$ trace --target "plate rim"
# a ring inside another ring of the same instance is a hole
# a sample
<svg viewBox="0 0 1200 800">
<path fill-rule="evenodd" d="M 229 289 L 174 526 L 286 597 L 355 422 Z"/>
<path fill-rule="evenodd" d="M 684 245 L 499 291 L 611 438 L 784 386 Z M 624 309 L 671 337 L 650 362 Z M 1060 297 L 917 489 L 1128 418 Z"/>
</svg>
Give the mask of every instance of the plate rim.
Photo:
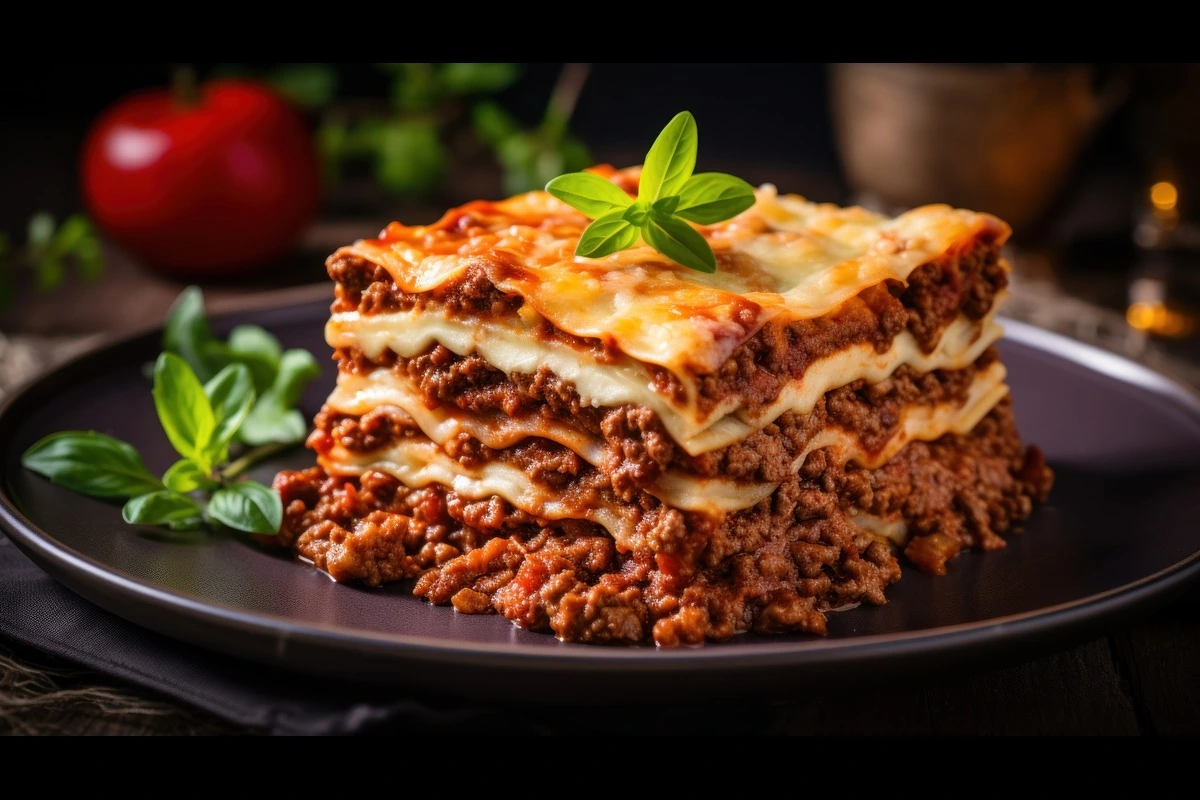
<svg viewBox="0 0 1200 800">
<path fill-rule="evenodd" d="M 689 671 L 706 672 L 786 666 L 819 668 L 841 664 L 868 665 L 879 660 L 986 653 L 988 644 L 1036 641 L 1053 634 L 1064 638 L 1071 632 L 1169 596 L 1200 575 L 1200 549 L 1159 571 L 1106 591 L 1015 614 L 933 628 L 800 641 L 763 640 L 734 647 L 713 643 L 687 648 L 568 646 L 562 648 L 521 646 L 513 643 L 466 642 L 412 634 L 357 630 L 318 622 L 300 623 L 282 617 L 199 600 L 129 577 L 69 547 L 28 519 L 20 510 L 6 473 L 0 481 L 0 526 L 18 548 L 68 589 L 89 597 L 116 595 L 118 603 L 96 603 L 126 621 L 131 617 L 112 608 L 129 604 L 183 618 L 189 622 L 247 636 L 282 653 L 285 645 L 309 645 L 319 650 L 348 651 L 422 663 L 469 663 L 485 657 L 492 666 L 554 673 L 564 668 L 603 671 L 675 672 L 684 664 Z M 1200 392 L 1165 374 L 1126 357 L 1027 323 L 998 316 L 1008 339 L 1173 400 L 1200 427 Z M 108 360 L 161 334 L 161 325 L 105 338 L 15 389 L 0 405 L 0 453 L 9 448 L 20 410 L 68 376 L 81 370 L 94 374 L 102 355 Z M 318 300 L 296 303 L 294 297 L 212 315 L 215 328 L 256 313 L 305 314 Z M 163 634 L 194 643 L 198 637 L 185 635 Z M 154 630 L 162 629 L 133 619 L 134 624 Z"/>
</svg>

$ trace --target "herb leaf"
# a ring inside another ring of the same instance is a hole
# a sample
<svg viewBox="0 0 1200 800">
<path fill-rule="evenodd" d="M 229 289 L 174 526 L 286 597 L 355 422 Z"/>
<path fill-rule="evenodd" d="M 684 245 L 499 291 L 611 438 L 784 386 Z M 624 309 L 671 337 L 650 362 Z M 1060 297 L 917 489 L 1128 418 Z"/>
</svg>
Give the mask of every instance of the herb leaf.
<svg viewBox="0 0 1200 800">
<path fill-rule="evenodd" d="M 546 191 L 595 220 L 580 236 L 574 255 L 582 257 L 600 257 L 635 245 L 639 238 L 665 256 L 683 266 L 706 273 L 716 272 L 716 258 L 705 237 L 687 223 L 713 224 L 733 217 L 752 206 L 756 200 L 751 186 L 741 179 L 722 173 L 691 174 L 695 166 L 698 136 L 695 118 L 686 110 L 675 116 L 659 135 L 644 161 L 637 201 L 629 202 L 628 196 L 612 183 L 592 174 L 578 173 L 559 176 L 546 184 Z"/>
<path fill-rule="evenodd" d="M 585 229 L 576 247 L 575 255 L 593 258 L 598 258 L 629 247 L 636 243 L 639 236 L 639 228 L 625 218 L 625 209 L 618 209 L 598 218 Z"/>
<path fill-rule="evenodd" d="M 701 173 L 690 176 L 680 189 L 678 206 L 674 211 L 675 215 L 700 224 L 713 224 L 733 217 L 751 207 L 755 201 L 753 189 L 747 182 L 734 176 L 722 173 Z"/>
<path fill-rule="evenodd" d="M 75 492 L 105 499 L 123 499 L 163 489 L 163 484 L 149 472 L 136 450 L 128 443 L 94 431 L 64 431 L 46 436 L 26 450 L 20 461 L 24 467 L 49 479 L 54 483 Z"/>
<path fill-rule="evenodd" d="M 271 442 L 290 443 L 303 440 L 307 433 L 307 422 L 295 407 L 306 384 L 321 374 L 320 366 L 307 350 L 293 349 L 283 352 L 274 383 L 263 394 L 243 423 L 239 432 L 239 439 L 246 444 L 259 445 Z"/>
<path fill-rule="evenodd" d="M 280 496 L 269 488 L 255 481 L 243 481 L 227 488 L 220 489 L 214 493 L 206 511 L 209 517 L 229 527 L 250 533 L 269 534 L 278 532 L 282 522 L 282 504 Z"/>
<path fill-rule="evenodd" d="M 228 445 L 243 423 L 255 402 L 255 392 L 250 370 L 241 363 L 228 365 L 203 387 L 216 421 L 211 439 L 207 446 L 214 461 L 224 461 L 228 456 Z"/>
<path fill-rule="evenodd" d="M 159 481 L 146 467 L 136 450 L 129 444 L 97 432 L 65 431 L 46 437 L 28 449 L 21 459 L 24 466 L 71 490 L 102 498 L 124 500 L 123 517 L 130 524 L 165 525 L 174 530 L 197 530 L 207 520 L 254 533 L 277 532 L 282 522 L 282 501 L 277 493 L 259 483 L 234 481 L 251 466 L 279 450 L 275 445 L 239 452 L 237 460 L 229 461 L 230 447 L 256 410 L 258 415 L 248 437 L 258 443 L 289 443 L 304 439 L 306 422 L 294 407 L 306 384 L 322 372 L 307 350 L 282 351 L 276 338 L 258 326 L 241 326 L 232 333 L 228 344 L 213 337 L 205 316 L 201 291 L 191 287 L 176 301 L 163 343 L 186 352 L 201 369 L 216 373 L 203 384 L 186 357 L 171 351 L 161 353 L 153 366 L 153 396 L 156 412 L 168 439 L 182 458 L 170 467 Z M 69 227 L 63 241 L 72 246 L 92 240 L 86 222 Z M 210 514 L 202 501 L 188 495 L 197 491 L 213 492 Z M 261 402 L 256 404 L 255 369 L 264 389 Z"/>
<path fill-rule="evenodd" d="M 686 222 L 676 217 L 653 214 L 642 231 L 642 235 L 650 245 L 660 252 L 683 266 L 706 273 L 714 273 L 716 268 L 715 256 L 704 237 Z"/>
<path fill-rule="evenodd" d="M 213 465 L 212 455 L 209 449 L 217 421 L 203 386 L 187 362 L 172 353 L 161 353 L 155 365 L 153 393 L 157 414 L 169 441 L 179 454 L 194 461 L 203 472 L 210 472 Z"/>
<path fill-rule="evenodd" d="M 548 193 L 577 209 L 589 217 L 595 219 L 614 211 L 619 211 L 633 204 L 633 199 L 613 183 L 595 174 L 578 172 L 559 176 L 547 183 L 545 188 Z"/>
<path fill-rule="evenodd" d="M 195 501 L 184 495 L 173 491 L 161 490 L 132 498 L 123 506 L 122 515 L 125 523 L 151 525 L 168 524 L 174 530 L 186 529 L 199 527 L 201 519 L 201 509 Z"/>
<path fill-rule="evenodd" d="M 305 351 L 295 350 L 289 360 L 287 376 L 281 376 L 284 354 L 277 338 L 256 325 L 239 325 L 231 331 L 227 343 L 215 338 L 205 316 L 203 294 L 198 287 L 187 287 L 172 307 L 164 335 L 163 348 L 185 359 L 202 381 L 210 381 L 218 371 L 232 363 L 242 363 L 249 369 L 258 399 L 251 412 L 255 421 L 242 423 L 248 433 L 237 438 L 245 444 L 286 443 L 301 441 L 307 433 L 307 422 L 293 408 L 305 384 L 320 375 L 320 370 L 312 356 Z M 287 391 L 271 391 L 280 383 Z M 291 397 L 290 406 L 284 401 Z"/>
<path fill-rule="evenodd" d="M 230 355 L 234 360 L 244 364 L 249 368 L 252 375 L 256 392 L 261 393 L 271 386 L 277 373 L 282 352 L 281 345 L 276 337 L 264 329 L 256 325 L 239 325 L 230 332 L 227 343 Z"/>
<path fill-rule="evenodd" d="M 163 349 L 180 355 L 190 365 L 199 379 L 205 381 L 211 379 L 219 367 L 212 364 L 212 344 L 216 343 L 205 315 L 203 295 L 199 287 L 189 286 L 179 296 L 170 309 L 164 331 Z"/>
<path fill-rule="evenodd" d="M 698 145 L 698 131 L 694 116 L 687 110 L 676 115 L 657 137 L 645 160 L 640 181 L 638 199 L 653 202 L 662 197 L 677 194 L 695 167 Z"/>
<path fill-rule="evenodd" d="M 210 489 L 217 485 L 213 479 L 205 473 L 192 461 L 188 459 L 181 459 L 171 466 L 163 476 L 163 484 L 170 490 L 180 493 L 186 493 L 202 489 Z"/>
</svg>

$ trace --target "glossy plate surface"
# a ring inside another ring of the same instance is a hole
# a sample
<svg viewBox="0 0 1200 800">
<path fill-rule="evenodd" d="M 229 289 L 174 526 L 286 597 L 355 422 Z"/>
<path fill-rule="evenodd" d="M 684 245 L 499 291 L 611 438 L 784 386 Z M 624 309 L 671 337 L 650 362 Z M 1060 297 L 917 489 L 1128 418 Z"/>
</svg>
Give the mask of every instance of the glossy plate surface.
<svg viewBox="0 0 1200 800">
<path fill-rule="evenodd" d="M 1003 350 L 1022 436 L 1042 447 L 1059 476 L 1051 498 L 1002 552 L 960 556 L 947 577 L 933 578 L 908 567 L 883 608 L 863 607 L 831 615 L 829 637 L 743 635 L 725 643 L 680 650 L 574 645 L 518 629 L 497 616 L 466 616 L 416 600 L 401 586 L 374 591 L 334 583 L 320 572 L 225 534 L 180 541 L 169 534 L 132 531 L 121 522 L 119 507 L 73 494 L 19 468 L 20 452 L 44 434 L 68 428 L 97 429 L 135 444 L 156 473 L 175 460 L 156 420 L 143 367 L 160 349 L 156 332 L 112 344 L 60 367 L 10 399 L 0 414 L 0 523 L 17 544 L 57 579 L 93 602 L 143 626 L 207 647 L 305 672 L 425 687 L 500 699 L 589 699 L 801 692 L 819 682 L 1001 663 L 1026 652 L 1063 646 L 1169 596 L 1200 572 L 1200 402 L 1185 389 L 1127 360 L 1012 321 Z M 325 374 L 306 394 L 302 408 L 311 417 L 333 385 L 334 370 L 321 334 L 329 303 L 322 301 L 228 316 L 217 321 L 219 331 L 247 321 L 269 327 L 286 345 L 307 347 L 325 364 Z M 253 472 L 266 483 L 279 468 L 311 465 L 311 454 L 299 448 Z"/>
</svg>

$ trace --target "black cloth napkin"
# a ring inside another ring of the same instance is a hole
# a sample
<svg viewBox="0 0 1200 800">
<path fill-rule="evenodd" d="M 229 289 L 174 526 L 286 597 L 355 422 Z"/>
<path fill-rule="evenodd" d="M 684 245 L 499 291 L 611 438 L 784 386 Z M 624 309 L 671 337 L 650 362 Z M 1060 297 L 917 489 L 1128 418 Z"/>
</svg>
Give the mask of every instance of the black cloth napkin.
<svg viewBox="0 0 1200 800">
<path fill-rule="evenodd" d="M 336 682 L 301 676 L 243 661 L 170 639 L 120 619 L 76 595 L 39 569 L 5 537 L 0 535 L 0 635 L 209 711 L 233 722 L 281 733 L 334 734 L 362 731 L 385 722 L 396 724 L 411 723 L 417 731 L 493 725 L 505 715 L 507 730 L 514 724 L 517 731 L 540 730 L 539 724 L 517 718 L 509 719 L 501 709 L 480 707 L 438 699 L 419 700 L 394 696 L 395 690 L 337 686 Z"/>
<path fill-rule="evenodd" d="M 779 729 L 778 709 L 767 703 L 730 703 L 646 708 L 486 704 L 394 688 L 339 684 L 336 680 L 307 677 L 231 657 L 177 641 L 129 623 L 79 597 L 39 569 L 4 536 L 0 534 L 0 635 L 15 641 L 152 690 L 238 723 L 284 734 L 411 733 L 419 734 L 460 732 L 506 734 L 681 732 L 761 733 Z"/>
</svg>

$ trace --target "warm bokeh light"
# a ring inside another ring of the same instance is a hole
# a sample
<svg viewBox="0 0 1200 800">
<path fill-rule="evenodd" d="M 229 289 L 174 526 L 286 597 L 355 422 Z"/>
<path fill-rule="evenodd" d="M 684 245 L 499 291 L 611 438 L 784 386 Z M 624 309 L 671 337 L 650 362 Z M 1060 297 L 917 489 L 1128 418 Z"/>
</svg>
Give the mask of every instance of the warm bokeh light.
<svg viewBox="0 0 1200 800">
<path fill-rule="evenodd" d="M 1178 201 L 1178 193 L 1177 189 L 1173 183 L 1166 181 L 1161 181 L 1152 185 L 1150 189 L 1150 199 L 1152 204 L 1160 211 L 1170 211 L 1175 209 Z"/>
<path fill-rule="evenodd" d="M 1126 320 L 1131 327 L 1157 335 L 1171 338 L 1189 335 L 1196 327 L 1196 321 L 1194 317 L 1169 308 L 1159 302 L 1134 302 L 1129 305 L 1126 312 Z"/>
</svg>

